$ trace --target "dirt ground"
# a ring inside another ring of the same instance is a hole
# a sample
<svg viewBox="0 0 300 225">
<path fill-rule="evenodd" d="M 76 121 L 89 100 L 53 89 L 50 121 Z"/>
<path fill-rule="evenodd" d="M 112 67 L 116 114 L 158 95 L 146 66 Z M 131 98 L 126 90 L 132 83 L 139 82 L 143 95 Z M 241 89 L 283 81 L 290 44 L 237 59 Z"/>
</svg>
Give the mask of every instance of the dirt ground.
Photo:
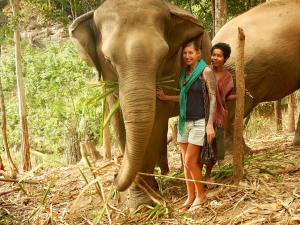
<svg viewBox="0 0 300 225">
<path fill-rule="evenodd" d="M 88 167 L 84 160 L 77 165 L 59 168 L 44 168 L 40 166 L 29 173 L 20 175 L 17 179 L 20 183 L 4 181 L 0 181 L 0 224 L 128 224 L 245 224 L 249 225 L 260 224 L 300 224 L 300 148 L 296 148 L 290 145 L 292 139 L 292 135 L 278 136 L 271 136 L 252 140 L 248 142 L 254 153 L 245 159 L 245 176 L 239 186 L 232 186 L 232 175 L 231 156 L 228 155 L 222 164 L 218 166 L 214 172 L 215 181 L 220 184 L 211 189 L 207 189 L 208 203 L 198 210 L 191 212 L 179 212 L 178 206 L 184 201 L 185 193 L 185 185 L 182 174 L 179 154 L 173 147 L 169 145 L 170 171 L 167 177 L 157 177 L 163 198 L 160 199 L 160 204 L 153 207 L 144 207 L 135 211 L 131 211 L 125 206 L 127 193 L 117 193 L 112 184 L 114 175 L 118 169 L 118 158 L 108 162 L 100 161 L 92 163 L 93 167 Z M 24 183 L 24 181 L 33 181 L 37 183 Z"/>
</svg>

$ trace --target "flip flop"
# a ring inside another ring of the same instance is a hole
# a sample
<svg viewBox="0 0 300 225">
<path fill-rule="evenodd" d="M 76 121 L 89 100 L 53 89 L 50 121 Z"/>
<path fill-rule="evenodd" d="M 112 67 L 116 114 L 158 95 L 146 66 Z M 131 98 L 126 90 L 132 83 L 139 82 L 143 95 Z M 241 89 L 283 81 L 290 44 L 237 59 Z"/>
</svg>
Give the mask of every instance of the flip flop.
<svg viewBox="0 0 300 225">
<path fill-rule="evenodd" d="M 192 203 L 188 203 L 190 204 L 180 206 L 179 209 L 180 212 L 184 212 L 188 210 L 192 205 Z"/>
<path fill-rule="evenodd" d="M 188 212 L 192 212 L 200 208 L 206 203 L 207 203 L 207 198 L 204 198 L 206 199 L 201 202 L 197 204 L 191 206 L 188 210 Z"/>
</svg>

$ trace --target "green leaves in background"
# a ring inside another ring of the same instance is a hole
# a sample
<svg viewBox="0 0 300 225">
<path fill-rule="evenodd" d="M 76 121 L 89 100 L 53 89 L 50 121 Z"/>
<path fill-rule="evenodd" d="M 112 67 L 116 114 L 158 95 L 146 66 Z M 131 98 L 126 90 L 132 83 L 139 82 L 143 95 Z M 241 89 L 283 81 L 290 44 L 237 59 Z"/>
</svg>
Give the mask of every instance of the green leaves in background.
<svg viewBox="0 0 300 225">
<path fill-rule="evenodd" d="M 83 120 L 84 124 L 81 135 L 91 138 L 98 137 L 102 110 L 99 106 L 88 107 L 85 103 L 90 96 L 99 94 L 98 90 L 89 87 L 86 83 L 94 77 L 93 71 L 79 58 L 72 44 L 68 42 L 61 44 L 50 44 L 45 48 L 32 48 L 23 43 L 22 50 L 22 58 L 28 117 L 29 127 L 32 149 L 43 152 L 62 152 L 66 145 L 65 135 L 69 126 L 76 124 Z M 15 74 L 13 47 L 9 47 L 5 48 L 2 57 L 3 65 L 0 71 L 3 83 L 4 93 L 6 100 L 9 141 L 11 146 L 18 145 L 20 141 L 18 134 L 18 124 Z"/>
</svg>

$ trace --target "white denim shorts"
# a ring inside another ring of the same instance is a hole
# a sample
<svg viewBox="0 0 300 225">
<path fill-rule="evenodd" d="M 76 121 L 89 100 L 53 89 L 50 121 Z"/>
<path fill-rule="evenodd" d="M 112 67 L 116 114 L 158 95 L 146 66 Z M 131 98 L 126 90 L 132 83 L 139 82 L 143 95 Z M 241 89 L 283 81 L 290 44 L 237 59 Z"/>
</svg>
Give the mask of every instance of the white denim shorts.
<svg viewBox="0 0 300 225">
<path fill-rule="evenodd" d="M 191 121 L 186 121 L 185 124 L 185 129 L 183 134 L 181 136 L 178 128 L 177 138 L 177 142 L 180 143 L 188 143 L 200 146 L 203 146 L 205 133 L 205 119 L 199 119 L 201 120 Z"/>
</svg>

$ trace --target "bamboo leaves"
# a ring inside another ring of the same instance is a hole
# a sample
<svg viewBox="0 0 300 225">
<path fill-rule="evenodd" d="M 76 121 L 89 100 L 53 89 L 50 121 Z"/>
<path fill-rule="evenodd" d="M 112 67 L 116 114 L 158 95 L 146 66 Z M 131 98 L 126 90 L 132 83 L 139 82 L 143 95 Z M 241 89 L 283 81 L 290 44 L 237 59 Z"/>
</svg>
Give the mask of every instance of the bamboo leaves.
<svg viewBox="0 0 300 225">
<path fill-rule="evenodd" d="M 104 121 L 103 126 L 103 128 L 107 125 L 115 112 L 117 112 L 117 111 L 120 107 L 120 102 L 118 98 L 116 101 L 111 108 L 111 109 L 108 115 Z"/>
<path fill-rule="evenodd" d="M 116 97 L 116 99 L 114 103 L 110 108 L 109 112 L 105 119 L 104 115 L 105 99 L 105 98 L 112 95 L 117 96 L 118 96 L 118 90 L 119 88 L 118 81 L 102 81 L 98 83 L 100 84 L 91 84 L 90 87 L 99 89 L 100 93 L 99 95 L 97 94 L 90 98 L 86 103 L 86 105 L 94 106 L 101 105 L 102 105 L 102 114 L 103 112 L 102 118 L 103 124 L 101 124 L 100 132 L 108 125 L 113 115 L 119 110 L 120 106 L 120 101 L 118 97 Z M 166 76 L 159 79 L 156 83 L 157 86 L 165 89 L 175 91 L 179 91 L 179 89 L 172 86 L 172 83 L 173 85 L 175 81 L 174 79 L 174 75 L 169 75 L 171 76 Z M 102 140 L 102 135 L 100 135 L 100 140 Z"/>
</svg>

